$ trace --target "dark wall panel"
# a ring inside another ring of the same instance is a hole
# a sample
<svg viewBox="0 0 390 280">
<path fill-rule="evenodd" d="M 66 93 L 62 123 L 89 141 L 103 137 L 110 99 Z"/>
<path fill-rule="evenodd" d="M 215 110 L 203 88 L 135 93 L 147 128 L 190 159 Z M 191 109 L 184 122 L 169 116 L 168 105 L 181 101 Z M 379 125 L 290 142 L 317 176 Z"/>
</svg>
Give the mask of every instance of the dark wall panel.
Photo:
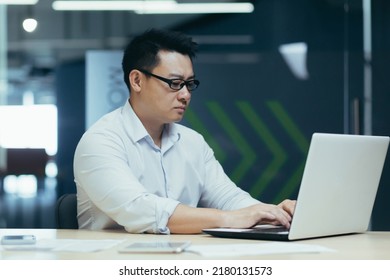
<svg viewBox="0 0 390 280">
<path fill-rule="evenodd" d="M 390 136 L 390 81 L 389 77 L 390 69 L 390 36 L 387 35 L 390 34 L 390 2 L 386 0 L 380 0 L 378 1 L 373 1 L 372 12 L 372 16 L 373 24 L 372 28 L 373 44 L 372 64 L 373 84 L 373 96 L 372 100 L 373 120 L 373 134 Z M 388 152 L 378 194 L 373 212 L 372 227 L 376 230 L 390 230 L 390 219 L 387 213 L 390 213 L 390 152 Z"/>
<path fill-rule="evenodd" d="M 56 70 L 56 89 L 57 95 L 58 117 L 59 121 L 58 126 L 58 151 L 56 159 L 59 171 L 58 176 L 58 195 L 75 192 L 75 188 L 73 172 L 73 155 L 78 142 L 84 131 L 85 125 L 85 62 L 82 60 L 78 61 L 73 61 L 61 64 Z"/>
</svg>

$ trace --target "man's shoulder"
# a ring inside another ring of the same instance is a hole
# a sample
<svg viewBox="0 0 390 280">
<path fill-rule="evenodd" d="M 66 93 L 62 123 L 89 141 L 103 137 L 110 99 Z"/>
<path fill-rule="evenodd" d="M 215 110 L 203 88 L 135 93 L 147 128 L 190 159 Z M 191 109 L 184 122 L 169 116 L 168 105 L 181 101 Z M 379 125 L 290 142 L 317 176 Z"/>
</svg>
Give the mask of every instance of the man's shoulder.
<svg viewBox="0 0 390 280">
<path fill-rule="evenodd" d="M 100 141 L 104 139 L 116 139 L 120 140 L 124 136 L 123 125 L 121 122 L 120 113 L 120 108 L 110 112 L 104 115 L 100 118 L 87 129 L 80 140 L 80 142 L 85 141 L 89 142 L 92 141 Z"/>
<path fill-rule="evenodd" d="M 96 129 L 109 128 L 114 126 L 115 124 L 120 122 L 120 112 L 121 108 L 118 108 L 114 110 L 103 115 L 98 119 L 97 118 L 96 122 L 91 125 L 87 130 L 87 131 L 90 130 L 92 131 Z"/>
</svg>

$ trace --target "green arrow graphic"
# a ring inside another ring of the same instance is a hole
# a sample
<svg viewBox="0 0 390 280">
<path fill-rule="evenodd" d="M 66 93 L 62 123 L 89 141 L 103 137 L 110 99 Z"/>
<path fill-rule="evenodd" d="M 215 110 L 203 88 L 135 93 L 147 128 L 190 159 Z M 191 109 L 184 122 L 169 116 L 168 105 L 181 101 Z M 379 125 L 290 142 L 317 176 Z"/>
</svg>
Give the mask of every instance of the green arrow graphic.
<svg viewBox="0 0 390 280">
<path fill-rule="evenodd" d="M 210 146 L 213 150 L 216 158 L 221 162 L 223 162 L 226 158 L 226 154 L 215 139 L 209 132 L 194 112 L 194 111 L 189 108 L 187 108 L 185 116 L 186 119 L 192 128 L 201 134 L 202 134 L 205 139 L 205 140 Z"/>
<path fill-rule="evenodd" d="M 305 137 L 300 131 L 291 118 L 284 109 L 279 102 L 275 101 L 268 101 L 267 104 L 271 111 L 272 111 L 276 118 L 288 134 L 298 147 L 304 156 L 305 155 L 304 159 L 298 166 L 295 170 L 290 178 L 287 182 L 282 188 L 278 195 L 275 199 L 275 203 L 279 202 L 285 198 L 290 197 L 292 193 L 296 190 L 299 185 L 303 171 L 304 166 L 309 145 L 309 143 Z"/>
<path fill-rule="evenodd" d="M 247 172 L 251 167 L 256 158 L 256 155 L 253 150 L 230 119 L 228 116 L 216 102 L 209 102 L 207 105 L 210 111 L 221 126 L 229 136 L 232 141 L 233 141 L 237 148 L 243 156 L 242 160 L 234 170 L 230 176 L 233 181 L 238 184 Z"/>
<path fill-rule="evenodd" d="M 262 120 L 256 113 L 248 102 L 238 102 L 237 106 L 238 106 L 242 113 L 255 131 L 256 132 L 273 155 L 273 159 L 261 174 L 261 175 L 250 190 L 251 195 L 258 198 L 278 172 L 285 162 L 287 157 L 285 152 L 274 137 L 268 128 Z"/>
</svg>

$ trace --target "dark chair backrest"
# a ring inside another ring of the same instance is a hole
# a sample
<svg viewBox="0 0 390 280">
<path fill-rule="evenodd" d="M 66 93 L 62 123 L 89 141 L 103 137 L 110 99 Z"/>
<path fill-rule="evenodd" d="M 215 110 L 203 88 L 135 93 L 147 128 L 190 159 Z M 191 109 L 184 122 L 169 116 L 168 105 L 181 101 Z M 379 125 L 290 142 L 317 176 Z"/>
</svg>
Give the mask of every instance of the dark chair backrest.
<svg viewBox="0 0 390 280">
<path fill-rule="evenodd" d="M 77 210 L 77 196 L 74 192 L 70 194 L 65 194 L 60 197 L 59 198 L 56 203 L 55 208 L 56 225 L 57 229 L 78 229 Z"/>
</svg>

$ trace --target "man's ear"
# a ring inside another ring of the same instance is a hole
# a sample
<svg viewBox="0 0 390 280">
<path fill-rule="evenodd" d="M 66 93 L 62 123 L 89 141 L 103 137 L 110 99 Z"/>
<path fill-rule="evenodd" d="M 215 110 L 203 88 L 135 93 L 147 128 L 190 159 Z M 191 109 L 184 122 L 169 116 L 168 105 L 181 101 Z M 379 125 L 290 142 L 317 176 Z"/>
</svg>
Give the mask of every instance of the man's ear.
<svg viewBox="0 0 390 280">
<path fill-rule="evenodd" d="M 141 72 L 137 70 L 132 70 L 129 74 L 129 80 L 130 86 L 133 92 L 133 89 L 136 93 L 137 92 L 141 91 L 142 85 L 142 79 Z"/>
</svg>

